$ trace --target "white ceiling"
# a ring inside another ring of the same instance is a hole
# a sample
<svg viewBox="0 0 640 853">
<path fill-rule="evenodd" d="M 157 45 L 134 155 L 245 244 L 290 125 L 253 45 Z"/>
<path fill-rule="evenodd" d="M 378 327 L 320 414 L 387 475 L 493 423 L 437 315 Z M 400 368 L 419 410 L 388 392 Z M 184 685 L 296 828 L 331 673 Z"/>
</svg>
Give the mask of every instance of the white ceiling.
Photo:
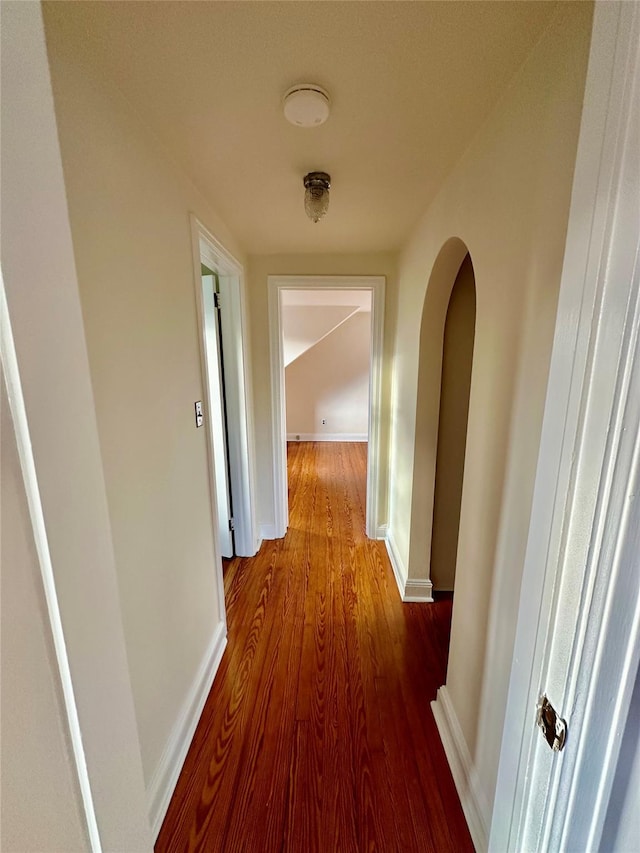
<svg viewBox="0 0 640 853">
<path fill-rule="evenodd" d="M 527 55 L 553 13 L 555 2 L 403 2 L 399 0 L 356 2 L 233 0 L 210 2 L 85 2 L 47 3 L 47 20 L 63 27 L 77 54 L 115 84 L 214 206 L 248 253 L 389 251 L 398 248 Z M 328 89 L 332 100 L 332 115 L 322 127 L 310 129 L 293 128 L 282 115 L 281 95 L 295 82 L 314 82 Z M 302 178 L 308 170 L 326 170 L 332 175 L 331 205 L 327 217 L 316 225 L 304 215 Z"/>
<path fill-rule="evenodd" d="M 347 306 L 360 311 L 371 312 L 372 292 L 369 290 L 353 290 L 341 289 L 335 290 L 322 288 L 317 290 L 306 289 L 288 290 L 282 290 L 280 294 L 282 306 Z"/>
</svg>

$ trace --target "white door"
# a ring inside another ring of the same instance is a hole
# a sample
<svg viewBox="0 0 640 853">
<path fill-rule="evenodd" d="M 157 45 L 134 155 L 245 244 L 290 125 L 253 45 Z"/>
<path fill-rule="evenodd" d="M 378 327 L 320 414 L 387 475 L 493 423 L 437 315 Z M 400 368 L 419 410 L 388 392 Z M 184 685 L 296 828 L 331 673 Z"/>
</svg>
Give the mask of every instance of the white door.
<svg viewBox="0 0 640 853">
<path fill-rule="evenodd" d="M 208 427 L 211 432 L 211 442 L 213 449 L 213 461 L 220 550 L 223 557 L 231 558 L 234 552 L 232 530 L 232 510 L 229 483 L 224 394 L 219 313 L 216 303 L 216 290 L 217 284 L 215 275 L 203 275 L 202 280 L 206 354 L 209 382 L 207 406 L 208 412 Z"/>
<path fill-rule="evenodd" d="M 599 2 L 595 4 L 591 51 L 547 398 L 494 809 L 490 845 L 491 851 L 592 851 L 638 849 L 640 795 L 625 767 L 631 756 L 620 756 L 640 662 L 640 506 L 637 498 L 640 479 L 640 67 L 640 4 Z M 536 728 L 536 703 L 544 694 L 567 727 L 566 745 L 555 752 Z"/>
</svg>

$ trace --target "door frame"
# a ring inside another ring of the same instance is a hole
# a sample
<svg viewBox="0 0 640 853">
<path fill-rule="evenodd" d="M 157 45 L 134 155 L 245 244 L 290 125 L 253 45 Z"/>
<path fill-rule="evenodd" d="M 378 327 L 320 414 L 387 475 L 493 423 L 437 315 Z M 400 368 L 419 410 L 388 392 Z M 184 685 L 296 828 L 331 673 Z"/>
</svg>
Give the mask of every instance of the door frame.
<svg viewBox="0 0 640 853">
<path fill-rule="evenodd" d="M 595 3 L 592 40 L 545 411 L 489 845 L 489 850 L 599 850 L 640 657 L 640 582 L 636 557 L 640 548 L 640 510 L 637 497 L 640 475 L 640 169 L 637 153 L 640 142 L 640 4 Z M 552 753 L 535 725 L 537 699 L 545 692 L 569 729 L 564 751 Z"/>
<path fill-rule="evenodd" d="M 366 506 L 366 535 L 371 539 L 384 538 L 385 527 L 379 519 L 379 492 L 382 474 L 380 462 L 380 416 L 382 409 L 382 383 L 385 276 L 320 276 L 270 275 L 268 279 L 269 325 L 271 376 L 272 436 L 274 498 L 274 526 L 267 538 L 282 538 L 286 533 L 289 519 L 286 438 L 285 380 L 282 335 L 281 292 L 289 290 L 365 290 L 371 292 L 371 354 L 370 361 Z"/>
<path fill-rule="evenodd" d="M 253 432 L 253 416 L 249 391 L 250 385 L 248 370 L 247 326 L 245 303 L 244 270 L 240 263 L 192 213 L 190 219 L 191 225 L 194 278 L 202 374 L 207 399 L 209 399 L 209 377 L 205 341 L 205 320 L 203 303 L 201 263 L 218 275 L 221 302 L 220 317 L 224 347 L 224 378 L 227 408 L 228 446 L 231 496 L 233 502 L 236 552 L 237 556 L 250 557 L 256 554 L 260 544 L 257 530 L 255 504 L 255 462 Z M 214 457 L 210 431 L 206 430 L 212 510 L 218 542 L 214 471 Z M 223 589 L 221 571 L 218 585 Z"/>
</svg>

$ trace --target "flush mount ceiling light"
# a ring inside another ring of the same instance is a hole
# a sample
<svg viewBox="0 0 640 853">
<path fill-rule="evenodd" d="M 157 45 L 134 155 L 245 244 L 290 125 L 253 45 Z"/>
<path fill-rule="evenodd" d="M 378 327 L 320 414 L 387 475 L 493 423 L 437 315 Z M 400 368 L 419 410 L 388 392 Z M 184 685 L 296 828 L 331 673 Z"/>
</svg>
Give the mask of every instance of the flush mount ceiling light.
<svg viewBox="0 0 640 853">
<path fill-rule="evenodd" d="M 283 99 L 284 113 L 287 120 L 292 124 L 299 127 L 314 127 L 323 124 L 329 116 L 330 108 L 330 102 L 328 93 L 320 87 L 314 84 L 300 83 L 290 88 L 285 94 Z"/>
<path fill-rule="evenodd" d="M 317 223 L 326 213 L 329 205 L 330 175 L 324 172 L 319 171 L 315 171 L 307 174 L 303 179 L 305 188 L 305 201 L 304 199 L 305 210 L 308 216 L 312 221 Z"/>
</svg>

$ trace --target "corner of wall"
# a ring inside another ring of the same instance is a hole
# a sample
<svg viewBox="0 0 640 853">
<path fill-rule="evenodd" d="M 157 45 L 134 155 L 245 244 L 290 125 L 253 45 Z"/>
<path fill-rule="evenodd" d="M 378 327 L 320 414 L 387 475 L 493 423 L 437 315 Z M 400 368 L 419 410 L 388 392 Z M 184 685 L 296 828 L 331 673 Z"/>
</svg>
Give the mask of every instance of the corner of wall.
<svg viewBox="0 0 640 853">
<path fill-rule="evenodd" d="M 384 538 L 387 551 L 402 602 L 409 603 L 433 602 L 433 583 L 427 579 L 412 579 L 408 577 L 408 571 L 402 560 L 391 529 L 387 525 L 383 525 L 378 529 L 385 534 L 379 538 Z"/>
</svg>

